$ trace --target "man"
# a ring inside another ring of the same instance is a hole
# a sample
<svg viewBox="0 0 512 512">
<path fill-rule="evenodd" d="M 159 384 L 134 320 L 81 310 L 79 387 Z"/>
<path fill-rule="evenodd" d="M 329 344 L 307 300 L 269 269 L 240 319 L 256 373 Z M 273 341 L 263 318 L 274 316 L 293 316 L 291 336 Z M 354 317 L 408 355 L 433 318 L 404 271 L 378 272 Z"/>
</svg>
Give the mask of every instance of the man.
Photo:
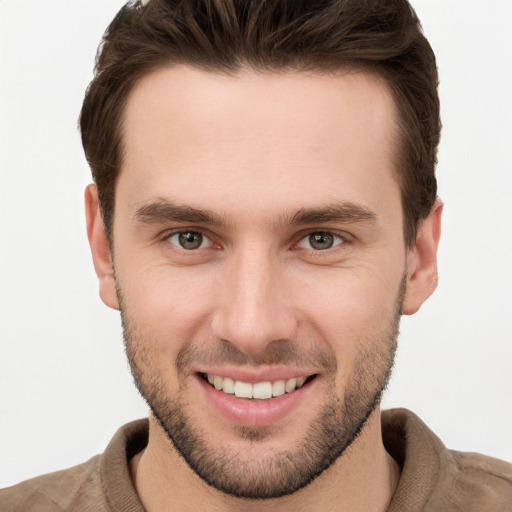
<svg viewBox="0 0 512 512">
<path fill-rule="evenodd" d="M 512 470 L 508 464 L 488 457 L 450 452 L 418 418 L 405 410 L 380 412 L 379 402 L 391 372 L 400 315 L 415 313 L 437 286 L 436 258 L 442 206 L 436 198 L 435 164 L 440 125 L 435 59 L 407 2 L 197 2 L 153 0 L 124 7 L 110 26 L 99 58 L 96 76 L 87 93 L 81 116 L 82 141 L 96 182 L 85 191 L 88 233 L 103 302 L 121 311 L 127 352 L 136 384 L 152 410 L 149 420 L 122 427 L 103 455 L 70 470 L 29 481 L 1 492 L 0 502 L 6 510 L 503 510 L 512 510 Z"/>
</svg>

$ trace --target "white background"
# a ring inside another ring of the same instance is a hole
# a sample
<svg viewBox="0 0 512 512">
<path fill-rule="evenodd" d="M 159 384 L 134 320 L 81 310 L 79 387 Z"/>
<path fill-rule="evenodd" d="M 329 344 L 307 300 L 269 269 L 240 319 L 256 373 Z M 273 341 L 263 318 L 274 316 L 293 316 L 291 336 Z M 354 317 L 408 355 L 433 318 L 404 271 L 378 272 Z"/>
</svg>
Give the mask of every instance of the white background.
<svg viewBox="0 0 512 512">
<path fill-rule="evenodd" d="M 83 189 L 90 179 L 76 126 L 84 91 L 92 76 L 94 55 L 103 30 L 123 2 L 119 0 L 0 0 L 0 487 L 39 474 L 76 464 L 103 450 L 118 426 L 148 413 L 132 384 L 124 355 L 118 314 L 101 304 L 86 239 L 83 212 Z M 512 69 L 512 1 L 504 0 L 413 0 L 439 61 L 444 129 L 438 167 L 440 194 L 445 203 L 443 240 L 440 251 L 440 284 L 438 290 L 418 314 L 403 321 L 397 367 L 384 403 L 385 407 L 406 406 L 417 412 L 448 446 L 512 460 Z"/>
</svg>

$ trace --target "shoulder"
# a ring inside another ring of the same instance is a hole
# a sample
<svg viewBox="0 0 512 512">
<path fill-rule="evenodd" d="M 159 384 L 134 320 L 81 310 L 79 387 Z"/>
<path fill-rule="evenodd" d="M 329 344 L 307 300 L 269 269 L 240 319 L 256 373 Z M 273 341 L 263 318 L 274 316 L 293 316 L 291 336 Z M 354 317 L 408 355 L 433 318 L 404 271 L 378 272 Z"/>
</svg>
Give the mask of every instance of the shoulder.
<svg viewBox="0 0 512 512">
<path fill-rule="evenodd" d="M 475 453 L 465 453 L 447 449 L 441 456 L 440 465 L 440 479 L 437 491 L 433 496 L 434 502 L 436 495 L 450 503 L 457 504 L 464 510 L 507 512 L 512 511 L 512 465 L 507 462 L 484 455 Z"/>
<path fill-rule="evenodd" d="M 118 430 L 102 455 L 98 455 L 84 463 L 65 470 L 40 476 L 11 487 L 0 490 L 0 512 L 109 512 L 113 511 L 134 512 L 144 512 L 133 485 L 129 469 L 129 459 L 147 445 L 148 431 L 148 420 L 138 420 L 125 425 Z"/>
<path fill-rule="evenodd" d="M 392 512 L 405 510 L 409 511 L 438 512 L 462 511 L 467 512 L 512 512 L 512 464 L 498 459 L 475 453 L 465 453 L 448 449 L 436 435 L 424 422 L 413 413 L 404 409 L 385 410 L 382 416 L 383 438 L 386 449 L 401 467 L 401 478 L 390 509 Z"/>
<path fill-rule="evenodd" d="M 0 509 L 4 512 L 31 512 L 94 510 L 100 512 L 109 510 L 103 496 L 100 473 L 100 456 L 96 456 L 86 462 L 68 469 L 36 477 L 11 487 L 0 490 Z"/>
</svg>

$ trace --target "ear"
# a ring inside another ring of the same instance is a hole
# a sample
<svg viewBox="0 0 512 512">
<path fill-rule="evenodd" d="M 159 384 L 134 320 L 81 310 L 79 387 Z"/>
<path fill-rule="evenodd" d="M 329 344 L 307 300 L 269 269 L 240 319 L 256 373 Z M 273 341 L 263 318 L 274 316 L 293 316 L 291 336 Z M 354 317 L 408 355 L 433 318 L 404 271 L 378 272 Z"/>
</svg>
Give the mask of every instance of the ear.
<svg viewBox="0 0 512 512">
<path fill-rule="evenodd" d="M 416 313 L 436 288 L 438 283 L 437 253 L 441 230 L 441 218 L 443 206 L 440 200 L 437 200 L 427 218 L 422 221 L 419 227 L 415 243 L 413 247 L 409 249 L 407 260 L 407 283 L 405 296 L 402 310 L 403 314 L 410 315 Z"/>
<path fill-rule="evenodd" d="M 85 194 L 85 208 L 88 238 L 91 250 L 95 270 L 99 280 L 100 297 L 105 304 L 114 309 L 119 309 L 119 305 L 117 295 L 114 276 L 114 269 L 107 237 L 100 208 L 97 188 L 95 184 L 91 184 L 86 187 Z"/>
</svg>

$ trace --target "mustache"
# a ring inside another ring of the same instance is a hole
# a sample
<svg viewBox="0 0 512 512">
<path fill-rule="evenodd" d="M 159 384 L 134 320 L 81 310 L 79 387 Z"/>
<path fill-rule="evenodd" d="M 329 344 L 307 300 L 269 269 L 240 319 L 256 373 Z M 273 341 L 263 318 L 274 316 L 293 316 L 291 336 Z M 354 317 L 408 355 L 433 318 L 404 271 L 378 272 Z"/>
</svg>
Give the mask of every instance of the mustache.
<svg viewBox="0 0 512 512">
<path fill-rule="evenodd" d="M 197 364 L 213 366 L 231 365 L 252 367 L 285 365 L 290 366 L 313 368 L 333 373 L 337 368 L 337 363 L 334 354 L 326 350 L 317 347 L 309 350 L 303 347 L 299 348 L 298 343 L 288 340 L 280 340 L 269 343 L 263 353 L 245 353 L 228 340 L 220 340 L 215 345 L 206 347 L 202 345 L 187 345 L 181 349 L 174 364 L 180 373 L 187 373 Z"/>
</svg>

